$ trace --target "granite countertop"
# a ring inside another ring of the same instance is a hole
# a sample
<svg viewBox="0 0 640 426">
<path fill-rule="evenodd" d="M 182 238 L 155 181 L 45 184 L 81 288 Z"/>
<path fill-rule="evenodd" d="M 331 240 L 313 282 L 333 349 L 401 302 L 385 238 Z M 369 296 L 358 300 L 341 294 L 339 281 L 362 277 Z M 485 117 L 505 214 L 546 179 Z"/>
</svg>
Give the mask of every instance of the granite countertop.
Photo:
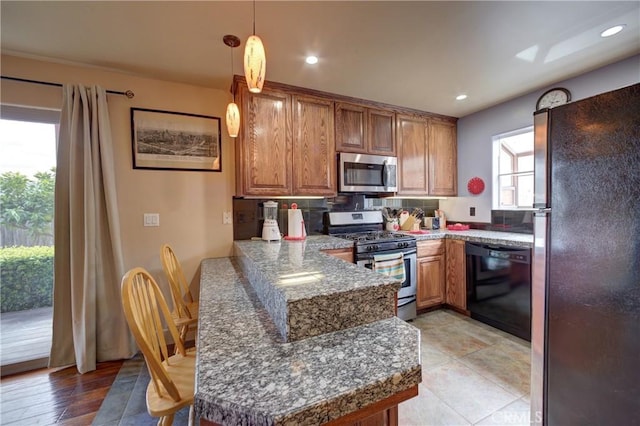
<svg viewBox="0 0 640 426">
<path fill-rule="evenodd" d="M 401 285 L 400 281 L 322 253 L 320 249 L 353 248 L 353 241 L 327 236 L 310 236 L 304 241 L 286 241 L 269 243 L 262 241 L 235 241 L 234 251 L 239 263 L 261 302 L 268 312 L 285 341 L 292 341 L 363 324 L 394 316 L 395 308 L 394 295 Z"/>
<path fill-rule="evenodd" d="M 417 385 L 421 380 L 419 330 L 396 317 L 387 318 L 367 324 L 288 343 L 281 343 L 277 329 L 242 272 L 237 258 L 206 259 L 202 262 L 199 321 L 197 341 L 197 368 L 195 408 L 198 417 L 225 425 L 316 425 L 333 420 Z M 309 247 L 331 248 L 309 238 L 305 256 L 312 251 Z M 334 265 L 339 260 L 322 255 Z"/>
<path fill-rule="evenodd" d="M 472 230 L 461 231 L 439 230 L 431 230 L 426 234 L 415 234 L 404 231 L 400 232 L 416 237 L 416 241 L 446 238 L 489 244 L 533 248 L 533 235 L 509 232 L 477 230 L 471 229 Z"/>
</svg>

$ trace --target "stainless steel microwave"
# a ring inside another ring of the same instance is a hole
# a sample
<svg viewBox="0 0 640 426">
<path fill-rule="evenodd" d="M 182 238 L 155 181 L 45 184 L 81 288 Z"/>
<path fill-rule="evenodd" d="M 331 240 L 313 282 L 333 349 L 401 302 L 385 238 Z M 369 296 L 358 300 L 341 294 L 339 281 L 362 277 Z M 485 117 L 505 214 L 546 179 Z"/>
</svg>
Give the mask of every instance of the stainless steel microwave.
<svg viewBox="0 0 640 426">
<path fill-rule="evenodd" d="M 362 154 L 344 153 L 339 153 L 339 192 L 397 192 L 397 158 L 395 157 Z"/>
</svg>

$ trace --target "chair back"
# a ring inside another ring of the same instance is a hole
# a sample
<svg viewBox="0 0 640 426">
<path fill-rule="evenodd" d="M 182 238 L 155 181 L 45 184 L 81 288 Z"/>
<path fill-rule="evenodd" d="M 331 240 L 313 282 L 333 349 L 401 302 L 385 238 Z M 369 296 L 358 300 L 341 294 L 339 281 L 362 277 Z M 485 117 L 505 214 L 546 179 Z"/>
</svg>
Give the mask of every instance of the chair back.
<svg viewBox="0 0 640 426">
<path fill-rule="evenodd" d="M 163 244 L 161 248 L 161 259 L 164 271 L 168 279 L 171 290 L 172 299 L 174 308 L 179 318 L 194 318 L 193 313 L 189 311 L 187 303 L 193 303 L 193 298 L 179 261 L 171 247 L 167 244 Z"/>
<path fill-rule="evenodd" d="M 143 354 L 149 370 L 153 384 L 158 395 L 168 394 L 174 401 L 180 401 L 181 397 L 177 388 L 167 372 L 163 363 L 170 364 L 169 353 L 163 329 L 163 319 L 176 345 L 176 352 L 186 357 L 186 352 L 178 331 L 173 321 L 170 310 L 158 285 L 150 274 L 144 268 L 134 268 L 126 273 L 122 280 L 122 302 L 126 319 L 138 345 Z M 166 394 L 162 389 L 166 390 Z"/>
</svg>

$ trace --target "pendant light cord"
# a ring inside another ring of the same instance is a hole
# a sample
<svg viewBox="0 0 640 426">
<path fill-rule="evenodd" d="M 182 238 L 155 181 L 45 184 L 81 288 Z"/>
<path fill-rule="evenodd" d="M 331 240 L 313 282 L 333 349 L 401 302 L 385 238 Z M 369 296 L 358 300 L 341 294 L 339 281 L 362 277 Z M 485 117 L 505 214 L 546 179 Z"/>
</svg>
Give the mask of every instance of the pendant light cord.
<svg viewBox="0 0 640 426">
<path fill-rule="evenodd" d="M 231 65 L 232 75 L 232 93 L 233 103 L 235 103 L 235 92 L 233 89 L 234 70 L 233 65 L 233 47 L 230 46 Z"/>
<path fill-rule="evenodd" d="M 256 33 L 255 28 L 255 4 L 256 4 L 255 0 L 253 2 L 253 35 L 255 36 Z"/>
</svg>

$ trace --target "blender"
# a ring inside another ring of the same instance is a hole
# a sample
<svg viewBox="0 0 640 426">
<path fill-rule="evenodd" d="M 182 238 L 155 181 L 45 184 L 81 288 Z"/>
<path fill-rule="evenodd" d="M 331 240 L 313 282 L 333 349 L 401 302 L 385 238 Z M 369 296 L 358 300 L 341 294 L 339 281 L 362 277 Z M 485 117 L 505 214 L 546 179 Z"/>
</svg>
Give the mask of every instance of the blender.
<svg viewBox="0 0 640 426">
<path fill-rule="evenodd" d="M 277 219 L 278 211 L 278 203 L 274 201 L 265 201 L 264 204 L 264 220 L 262 232 L 262 240 L 269 241 L 279 241 L 281 238 L 280 231 L 278 225 Z"/>
</svg>

